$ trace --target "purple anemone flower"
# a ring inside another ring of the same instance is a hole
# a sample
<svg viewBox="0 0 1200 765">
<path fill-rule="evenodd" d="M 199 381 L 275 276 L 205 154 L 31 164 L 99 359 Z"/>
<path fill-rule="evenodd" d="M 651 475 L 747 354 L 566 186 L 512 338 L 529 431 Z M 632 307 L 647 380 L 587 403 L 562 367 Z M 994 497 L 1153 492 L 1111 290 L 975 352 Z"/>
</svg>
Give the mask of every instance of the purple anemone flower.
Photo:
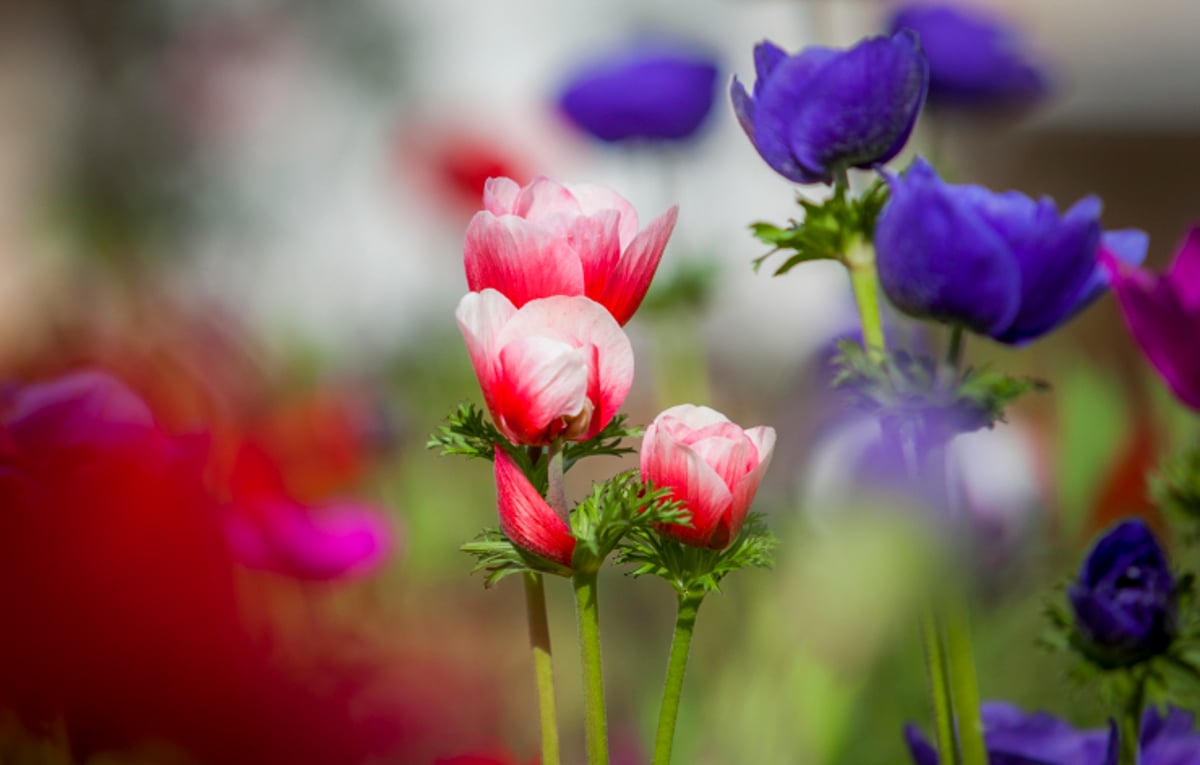
<svg viewBox="0 0 1200 765">
<path fill-rule="evenodd" d="M 1067 592 L 1075 617 L 1075 629 L 1080 647 L 1090 659 L 1105 667 L 1127 666 L 1166 652 L 1177 630 L 1177 600 L 1176 583 L 1165 554 L 1152 532 L 1141 520 L 1131 519 L 1114 526 L 1098 540 L 1087 557 L 1076 580 Z"/>
<path fill-rule="evenodd" d="M 836 174 L 852 167 L 869 168 L 895 157 L 907 142 L 926 94 L 928 66 L 914 33 L 904 31 L 889 37 L 869 37 L 846 51 L 813 46 L 791 56 L 767 40 L 755 47 L 756 79 L 751 96 L 735 76 L 731 84 L 731 99 L 740 124 L 767 164 L 788 179 L 801 184 L 831 183 Z"/>
<path fill-rule="evenodd" d="M 702 126 L 714 102 L 717 71 L 715 57 L 697 47 L 661 38 L 636 41 L 589 62 L 571 76 L 559 98 L 560 108 L 577 127 L 601 141 L 620 142 L 637 139 L 677 141 L 689 138 Z"/>
<path fill-rule="evenodd" d="M 878 221 L 875 237 L 880 284 L 893 304 L 906 314 L 958 324 L 1004 343 L 1021 345 L 1058 327 L 1101 295 L 1109 283 L 1108 271 L 1097 262 L 1102 249 L 1123 262 L 1138 265 L 1145 257 L 1149 238 L 1141 231 L 1127 230 L 1103 233 L 1099 221 L 1101 203 L 1096 197 L 1087 197 L 1062 214 L 1048 197 L 1036 201 L 1018 192 L 994 193 L 982 187 L 947 185 L 929 164 L 919 157 L 904 175 L 888 177 L 891 196 Z"/>
<path fill-rule="evenodd" d="M 1200 411 L 1200 355 L 1197 351 L 1197 339 L 1200 335 L 1200 225 L 1190 230 L 1166 274 L 1159 276 L 1108 257 L 1104 260 L 1112 279 L 1112 286 L 1127 324 L 1144 353 L 1179 400 L 1193 409 Z"/>
<path fill-rule="evenodd" d="M 988 702 L 980 706 L 989 760 L 992 765 L 1116 765 L 1118 760 L 1119 734 L 1114 723 L 1106 729 L 1077 730 L 1068 723 L 1045 713 L 1028 714 L 1011 704 L 1000 702 Z M 1139 745 L 1139 762 L 1143 765 L 1200 765 L 1200 734 L 1195 731 L 1193 714 L 1171 707 L 1165 716 L 1152 707 L 1143 716 Z M 905 738 L 915 765 L 938 765 L 939 760 L 935 749 L 915 725 L 905 727 Z"/>
<path fill-rule="evenodd" d="M 982 106 L 1025 103 L 1037 99 L 1047 91 L 1046 77 L 1025 55 L 1023 42 L 1018 31 L 1003 20 L 982 10 L 947 4 L 914 3 L 902 6 L 893 15 L 889 26 L 892 32 L 907 29 L 916 33 L 929 62 L 929 102 L 965 106 Z"/>
</svg>

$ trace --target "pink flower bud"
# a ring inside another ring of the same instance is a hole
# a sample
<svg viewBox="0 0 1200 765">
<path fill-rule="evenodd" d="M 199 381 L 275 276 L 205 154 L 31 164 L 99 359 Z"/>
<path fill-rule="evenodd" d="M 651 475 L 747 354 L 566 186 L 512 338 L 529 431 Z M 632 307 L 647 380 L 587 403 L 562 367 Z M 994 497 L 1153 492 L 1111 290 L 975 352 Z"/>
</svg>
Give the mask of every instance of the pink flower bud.
<svg viewBox="0 0 1200 765">
<path fill-rule="evenodd" d="M 684 543 L 718 549 L 726 547 L 737 537 L 773 452 L 776 435 L 773 428 L 762 426 L 744 430 L 711 408 L 687 404 L 673 407 L 659 414 L 646 430 L 641 451 L 641 470 L 643 478 L 659 488 L 671 488 L 673 499 L 683 502 L 691 514 L 691 527 L 673 524 L 662 527 L 662 532 Z"/>
<path fill-rule="evenodd" d="M 503 449 L 497 448 L 495 452 L 495 475 L 501 528 L 511 541 L 522 548 L 570 568 L 576 542 L 565 520 L 559 517 Z"/>
<path fill-rule="evenodd" d="M 604 306 L 621 326 L 627 323 L 643 300 L 676 221 L 678 207 L 671 207 L 639 233 L 637 213 L 624 198 L 604 187 L 583 184 L 567 186 L 541 176 L 523 188 L 509 178 L 491 178 L 486 183 L 483 198 L 484 209 L 473 217 L 466 231 L 464 258 L 468 288 L 476 292 L 491 288 L 500 291 L 518 308 L 535 299 L 559 295 L 589 297 Z"/>
<path fill-rule="evenodd" d="M 634 360 L 630 341 L 615 320 L 601 305 L 585 297 L 558 296 L 532 300 L 518 310 L 509 299 L 493 288 L 463 296 L 455 315 L 462 332 L 487 405 L 499 430 L 513 443 L 524 445 L 547 445 L 555 439 L 586 440 L 596 435 L 612 420 L 632 386 Z"/>
</svg>

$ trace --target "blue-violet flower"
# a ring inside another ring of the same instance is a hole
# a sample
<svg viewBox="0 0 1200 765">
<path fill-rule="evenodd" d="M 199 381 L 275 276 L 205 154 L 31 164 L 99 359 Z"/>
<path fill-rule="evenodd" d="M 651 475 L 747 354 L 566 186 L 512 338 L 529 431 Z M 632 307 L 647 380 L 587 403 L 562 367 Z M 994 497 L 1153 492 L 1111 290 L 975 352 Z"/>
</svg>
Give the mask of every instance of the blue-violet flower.
<svg viewBox="0 0 1200 765">
<path fill-rule="evenodd" d="M 1066 722 L 1045 713 L 1027 714 L 1011 704 L 1000 702 L 987 702 L 980 706 L 989 760 L 994 765 L 1118 765 L 1119 732 L 1111 722 L 1108 729 L 1077 730 Z M 1200 765 L 1200 734 L 1194 730 L 1194 714 L 1175 708 L 1169 708 L 1165 717 L 1152 707 L 1143 715 L 1139 744 L 1139 762 L 1143 765 Z M 937 765 L 939 761 L 935 749 L 914 725 L 905 727 L 905 736 L 914 765 Z"/>
<path fill-rule="evenodd" d="M 756 79 L 751 96 L 735 76 L 731 85 L 731 97 L 739 122 L 765 161 L 781 175 L 800 184 L 831 183 L 836 175 L 851 167 L 868 168 L 897 156 L 909 137 L 926 94 L 928 65 L 914 33 L 903 31 L 892 36 L 867 38 L 846 51 L 813 46 L 791 56 L 767 40 L 755 46 Z"/>
<path fill-rule="evenodd" d="M 1104 292 L 1109 282 L 1108 272 L 1097 262 L 1102 249 L 1128 264 L 1138 264 L 1145 258 L 1149 238 L 1141 231 L 1129 230 L 1102 233 L 1099 221 L 1101 202 L 1088 196 L 1061 215 L 1048 197 L 1035 201 L 1018 192 L 994 193 L 982 187 L 947 185 L 928 163 L 919 157 L 904 175 L 888 177 L 891 195 L 878 220 L 875 236 L 878 270 L 882 288 L 896 308 L 910 315 L 959 324 L 1004 343 L 1017 344 L 1030 341 L 1058 327 Z"/>
<path fill-rule="evenodd" d="M 890 29 L 894 33 L 905 28 L 916 33 L 929 62 L 929 102 L 962 106 L 980 106 L 1014 104 L 1032 101 L 1044 94 L 1047 88 L 1046 77 L 1026 56 L 1020 33 L 1005 21 L 982 10 L 947 4 L 911 3 L 899 7 L 891 18 Z"/>
<path fill-rule="evenodd" d="M 1130 519 L 1122 522 L 1106 532 L 1092 548 L 1068 594 L 1074 615 L 1074 641 L 1090 659 L 1105 668 L 1127 666 L 1166 652 L 1177 632 L 1177 587 L 1165 554 L 1152 532 L 1140 519 Z"/>
<path fill-rule="evenodd" d="M 559 98 L 560 109 L 580 129 L 598 139 L 607 142 L 621 142 L 633 139 L 682 140 L 689 138 L 702 126 L 711 109 L 715 97 L 717 66 L 713 56 L 699 47 L 661 38 L 638 40 L 587 63 L 570 77 Z"/>
</svg>

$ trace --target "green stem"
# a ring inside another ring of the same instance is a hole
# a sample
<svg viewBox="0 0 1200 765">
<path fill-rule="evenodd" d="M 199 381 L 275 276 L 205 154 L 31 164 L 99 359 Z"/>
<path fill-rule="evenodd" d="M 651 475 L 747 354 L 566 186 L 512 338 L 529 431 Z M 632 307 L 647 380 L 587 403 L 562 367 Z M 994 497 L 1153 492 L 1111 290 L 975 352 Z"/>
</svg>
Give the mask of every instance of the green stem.
<svg viewBox="0 0 1200 765">
<path fill-rule="evenodd" d="M 935 738 L 940 765 L 958 765 L 961 761 L 958 748 L 953 715 L 949 674 L 949 667 L 941 621 L 931 606 L 923 611 L 920 618 L 922 639 L 928 678 L 928 683 L 934 720 Z"/>
<path fill-rule="evenodd" d="M 597 594 L 597 571 L 587 572 L 577 572 L 573 577 L 573 585 L 575 593 L 582 661 L 587 759 L 588 765 L 608 765 L 607 729 L 601 654 Z"/>
<path fill-rule="evenodd" d="M 667 673 L 659 715 L 655 741 L 653 765 L 670 765 L 673 742 L 683 684 L 696 617 L 705 594 L 688 592 L 679 596 L 677 617 L 669 657 Z"/>
<path fill-rule="evenodd" d="M 1144 712 L 1146 675 L 1140 671 L 1134 679 L 1134 688 L 1122 708 L 1119 726 L 1120 741 L 1118 765 L 1138 765 L 1139 757 L 1141 721 Z"/>
<path fill-rule="evenodd" d="M 560 760 L 550 639 L 542 574 L 527 570 L 524 577 L 529 636 L 534 662 L 538 697 L 541 732 L 541 762 L 545 765 L 558 765 Z"/>
<path fill-rule="evenodd" d="M 951 595 L 953 600 L 946 619 L 945 630 L 953 713 L 956 721 L 963 765 L 989 765 L 980 710 L 980 698 L 965 603 Z"/>
<path fill-rule="evenodd" d="M 875 256 L 873 244 L 858 239 L 843 255 L 843 260 L 848 269 L 862 327 L 864 342 L 869 358 L 878 363 L 886 359 L 886 345 L 880 309 L 878 281 L 875 266 Z"/>
<path fill-rule="evenodd" d="M 563 454 L 564 440 L 557 437 L 548 447 L 547 482 L 547 490 L 546 501 L 550 506 L 564 521 L 568 521 L 567 505 L 565 489 L 564 460 Z"/>
</svg>

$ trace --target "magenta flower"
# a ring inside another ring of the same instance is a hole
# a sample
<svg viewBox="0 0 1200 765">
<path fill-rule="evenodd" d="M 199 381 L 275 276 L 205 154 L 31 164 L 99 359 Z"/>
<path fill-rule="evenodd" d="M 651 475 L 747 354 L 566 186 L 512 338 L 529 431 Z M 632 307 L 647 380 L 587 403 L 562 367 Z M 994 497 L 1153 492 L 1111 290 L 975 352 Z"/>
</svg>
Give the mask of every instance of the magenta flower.
<svg viewBox="0 0 1200 765">
<path fill-rule="evenodd" d="M 614 417 L 632 386 L 634 362 L 630 341 L 616 321 L 602 305 L 585 297 L 560 296 L 531 300 L 518 310 L 508 298 L 492 288 L 464 296 L 455 312 L 486 402 L 498 429 L 513 443 L 532 446 L 548 445 L 557 438 L 585 441 L 600 432 Z"/>
<path fill-rule="evenodd" d="M 1112 287 L 1128 327 L 1144 353 L 1179 400 L 1194 410 L 1200 411 L 1200 225 L 1189 231 L 1166 274 L 1156 275 L 1105 254 L 1103 261 L 1111 276 Z"/>
<path fill-rule="evenodd" d="M 496 447 L 494 468 L 501 528 L 513 543 L 542 557 L 570 567 L 576 542 L 566 521 L 558 516 L 506 452 Z"/>
<path fill-rule="evenodd" d="M 364 575 L 377 569 L 393 551 L 393 535 L 383 510 L 355 501 L 337 501 L 315 506 L 304 505 L 290 495 L 279 469 L 265 452 L 251 443 L 239 448 L 231 480 L 232 506 L 225 522 L 226 536 L 232 550 L 240 562 L 251 568 L 266 570 L 303 580 L 330 580 Z"/>
<path fill-rule="evenodd" d="M 773 428 L 761 426 L 745 430 L 711 408 L 686 404 L 670 408 L 659 414 L 646 430 L 640 455 L 642 477 L 658 488 L 670 488 L 673 499 L 683 502 L 691 514 L 691 527 L 673 524 L 662 527 L 663 533 L 687 544 L 721 550 L 737 537 L 772 455 L 776 436 Z"/>
<path fill-rule="evenodd" d="M 672 207 L 639 232 L 638 215 L 626 199 L 605 187 L 582 184 L 567 186 L 541 176 L 523 188 L 509 178 L 488 179 L 483 196 L 484 209 L 473 217 L 466 230 L 464 258 L 468 288 L 475 293 L 490 288 L 499 291 L 519 309 L 531 300 L 559 295 L 588 297 L 606 307 L 621 326 L 628 322 L 645 296 L 677 219 L 678 207 Z"/>
</svg>

